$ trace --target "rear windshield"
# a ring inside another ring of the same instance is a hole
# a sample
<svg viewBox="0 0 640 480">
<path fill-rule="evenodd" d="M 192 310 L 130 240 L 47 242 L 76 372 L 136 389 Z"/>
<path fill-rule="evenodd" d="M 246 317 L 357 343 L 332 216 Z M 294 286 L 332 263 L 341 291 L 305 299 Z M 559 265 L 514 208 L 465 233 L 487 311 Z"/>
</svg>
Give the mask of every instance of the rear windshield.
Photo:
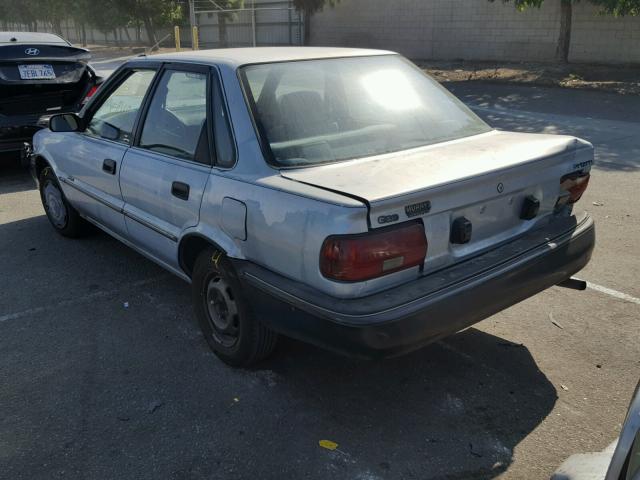
<svg viewBox="0 0 640 480">
<path fill-rule="evenodd" d="M 394 152 L 488 132 L 491 128 L 441 86 L 404 58 L 396 55 L 329 59 L 263 64 L 243 67 L 240 72 L 256 123 L 265 143 L 270 147 L 273 162 L 280 166 L 305 166 Z"/>
</svg>

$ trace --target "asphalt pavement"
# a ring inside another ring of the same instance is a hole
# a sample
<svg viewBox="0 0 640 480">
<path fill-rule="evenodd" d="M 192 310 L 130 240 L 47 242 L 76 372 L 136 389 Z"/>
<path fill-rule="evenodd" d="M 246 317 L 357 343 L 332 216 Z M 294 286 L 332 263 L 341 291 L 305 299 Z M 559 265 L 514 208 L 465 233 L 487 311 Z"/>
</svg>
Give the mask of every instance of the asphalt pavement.
<svg viewBox="0 0 640 480">
<path fill-rule="evenodd" d="M 99 75 L 105 78 L 109 77 L 118 67 L 126 61 L 130 59 L 135 57 L 137 55 L 126 55 L 115 57 L 108 55 L 103 57 L 94 55 L 93 59 L 90 63 L 91 65 L 98 74 Z"/>
<path fill-rule="evenodd" d="M 105 234 L 97 233 L 77 241 L 57 236 L 45 218 L 36 189 L 27 174 L 5 161 L 0 171 L 0 479 L 340 479 L 545 479 L 571 453 L 602 450 L 616 437 L 640 372 L 640 282 L 638 187 L 640 183 L 640 99 L 593 92 L 473 83 L 446 85 L 494 126 L 522 131 L 576 134 L 593 142 L 598 150 L 590 187 L 578 206 L 591 212 L 597 222 L 598 244 L 591 264 L 579 275 L 591 283 L 584 293 L 554 287 L 460 333 L 407 356 L 375 363 L 344 358 L 299 342 L 283 339 L 273 357 L 258 368 L 240 371 L 223 365 L 208 349 L 191 312 L 189 286 Z M 339 444 L 335 451 L 320 447 L 321 439 Z"/>
</svg>

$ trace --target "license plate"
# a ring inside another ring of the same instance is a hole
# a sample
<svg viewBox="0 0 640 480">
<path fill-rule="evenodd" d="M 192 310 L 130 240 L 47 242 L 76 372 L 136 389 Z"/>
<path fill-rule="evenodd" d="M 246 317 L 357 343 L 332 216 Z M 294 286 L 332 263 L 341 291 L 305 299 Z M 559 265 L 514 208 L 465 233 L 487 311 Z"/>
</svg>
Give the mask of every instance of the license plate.
<svg viewBox="0 0 640 480">
<path fill-rule="evenodd" d="M 18 67 L 21 79 L 26 80 L 49 79 L 55 79 L 56 77 L 54 70 L 52 65 L 46 64 L 34 64 L 32 65 L 19 65 Z"/>
</svg>

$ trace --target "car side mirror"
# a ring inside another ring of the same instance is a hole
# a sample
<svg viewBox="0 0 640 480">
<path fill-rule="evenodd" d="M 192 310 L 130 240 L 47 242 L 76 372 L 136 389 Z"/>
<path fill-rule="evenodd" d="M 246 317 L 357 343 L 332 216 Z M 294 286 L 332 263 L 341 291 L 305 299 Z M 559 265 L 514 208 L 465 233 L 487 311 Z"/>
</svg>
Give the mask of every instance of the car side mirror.
<svg viewBox="0 0 640 480">
<path fill-rule="evenodd" d="M 81 119 L 77 114 L 73 113 L 66 113 L 62 114 L 57 114 L 52 116 L 49 120 L 49 129 L 54 132 L 74 132 L 80 130 L 81 123 Z"/>
<path fill-rule="evenodd" d="M 117 141 L 120 137 L 120 130 L 112 125 L 104 122 L 100 124 L 100 136 L 107 139 Z"/>
</svg>

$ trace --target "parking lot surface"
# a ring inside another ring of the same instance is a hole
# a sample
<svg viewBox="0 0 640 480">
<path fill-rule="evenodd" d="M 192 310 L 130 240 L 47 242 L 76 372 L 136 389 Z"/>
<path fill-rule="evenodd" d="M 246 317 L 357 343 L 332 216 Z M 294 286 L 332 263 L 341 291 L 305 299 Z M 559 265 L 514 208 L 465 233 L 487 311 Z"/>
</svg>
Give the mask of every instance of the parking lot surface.
<svg viewBox="0 0 640 480">
<path fill-rule="evenodd" d="M 640 177 L 640 99 L 600 93 L 473 83 L 447 85 L 496 128 L 577 135 L 594 142 L 598 153 L 591 183 L 578 208 L 588 209 L 597 221 L 598 243 L 591 264 L 580 274 L 592 287 L 581 293 L 554 287 L 463 332 L 407 356 L 379 362 L 357 361 L 284 338 L 273 358 L 253 370 L 234 370 L 219 362 L 209 350 L 191 313 L 189 286 L 106 235 L 98 233 L 77 241 L 57 236 L 44 215 L 35 186 L 27 174 L 5 160 L 0 169 L 0 479 L 242 479 L 246 478 L 275 479 L 544 479 L 571 453 L 602 450 L 616 437 L 640 373 L 640 212 L 638 208 Z M 322 449 L 320 440 L 337 442 L 337 450 Z"/>
</svg>

